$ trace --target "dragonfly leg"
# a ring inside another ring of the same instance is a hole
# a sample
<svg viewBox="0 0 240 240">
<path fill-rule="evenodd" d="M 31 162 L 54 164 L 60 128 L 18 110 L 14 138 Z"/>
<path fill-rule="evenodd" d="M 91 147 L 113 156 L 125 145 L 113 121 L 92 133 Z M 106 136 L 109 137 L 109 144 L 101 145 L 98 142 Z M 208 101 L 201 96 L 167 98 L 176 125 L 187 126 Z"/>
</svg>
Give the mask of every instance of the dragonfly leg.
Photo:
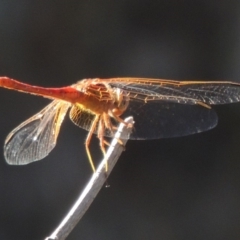
<svg viewBox="0 0 240 240">
<path fill-rule="evenodd" d="M 119 145 L 121 145 L 124 150 L 125 150 L 125 147 L 121 139 L 117 138 L 116 139 Z M 104 139 L 104 144 L 108 146 L 109 148 L 110 144 L 110 143 L 105 140 Z"/>
<path fill-rule="evenodd" d="M 88 134 L 85 142 L 85 146 L 87 154 L 91 167 L 94 173 L 96 171 L 91 155 L 89 147 L 93 133 L 94 133 L 97 123 L 99 119 L 99 115 L 96 115 L 95 119 L 94 119 Z"/>
<path fill-rule="evenodd" d="M 206 108 L 211 109 L 211 108 L 212 107 L 207 104 L 203 102 L 199 101 L 195 103 L 197 103 L 197 104 Z"/>
<path fill-rule="evenodd" d="M 133 126 L 133 124 L 129 123 L 127 123 L 121 118 L 115 114 L 111 111 L 110 110 L 110 115 L 117 121 L 120 123 L 122 123 L 128 128 L 132 128 Z"/>
<path fill-rule="evenodd" d="M 110 144 L 108 141 L 104 140 L 104 144 L 108 146 L 109 148 Z"/>
<path fill-rule="evenodd" d="M 119 145 L 121 145 L 121 146 L 125 152 L 125 147 L 121 139 L 119 138 L 115 139 L 117 140 Z"/>
<path fill-rule="evenodd" d="M 103 153 L 104 157 L 106 156 L 106 150 L 104 144 L 105 146 L 105 141 L 103 137 L 101 137 L 100 139 L 99 137 L 100 144 L 100 148 Z M 106 159 L 105 162 L 105 171 L 108 172 L 108 163 Z"/>
<path fill-rule="evenodd" d="M 117 130 L 117 127 L 112 125 L 110 120 L 109 115 L 105 115 L 107 116 L 104 118 L 105 126 L 107 126 L 107 129 L 108 127 L 111 131 L 113 130 Z M 131 123 L 129 126 L 123 119 L 122 119 L 113 113 L 111 111 L 111 115 L 114 119 L 120 123 L 124 123 L 127 127 L 132 127 Z M 122 141 L 120 140 L 122 139 L 117 138 L 119 139 L 116 139 L 118 142 L 123 148 L 125 151 L 125 147 Z M 105 144 L 109 146 L 111 144 L 106 144 L 106 140 L 105 143 Z"/>
<path fill-rule="evenodd" d="M 105 158 L 106 153 L 105 144 L 106 142 L 104 138 L 105 122 L 104 116 L 102 115 L 99 121 L 98 130 L 98 136 L 99 140 L 100 148 Z M 108 164 L 106 160 L 105 162 L 105 170 L 107 173 L 108 169 Z"/>
</svg>

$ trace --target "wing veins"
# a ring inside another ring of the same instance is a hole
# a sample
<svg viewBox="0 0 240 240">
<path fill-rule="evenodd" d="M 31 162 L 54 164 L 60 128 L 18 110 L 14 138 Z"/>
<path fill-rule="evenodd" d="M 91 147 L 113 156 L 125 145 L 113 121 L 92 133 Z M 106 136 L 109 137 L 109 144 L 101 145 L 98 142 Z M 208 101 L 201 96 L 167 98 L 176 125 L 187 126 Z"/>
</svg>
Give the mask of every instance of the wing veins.
<svg viewBox="0 0 240 240">
<path fill-rule="evenodd" d="M 69 103 L 63 101 L 55 100 L 42 110 L 21 124 L 12 131 L 7 137 L 5 141 L 4 149 L 4 153 L 6 160 L 9 164 L 16 164 L 18 165 L 27 164 L 41 159 L 48 155 L 55 146 L 61 124 L 70 105 Z"/>
</svg>

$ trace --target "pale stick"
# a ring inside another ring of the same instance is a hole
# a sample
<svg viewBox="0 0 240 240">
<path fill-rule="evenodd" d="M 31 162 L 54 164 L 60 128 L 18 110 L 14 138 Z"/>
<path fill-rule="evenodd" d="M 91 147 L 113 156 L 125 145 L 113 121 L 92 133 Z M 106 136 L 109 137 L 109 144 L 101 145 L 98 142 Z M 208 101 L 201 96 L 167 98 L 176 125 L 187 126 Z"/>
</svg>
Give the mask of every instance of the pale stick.
<svg viewBox="0 0 240 240">
<path fill-rule="evenodd" d="M 105 183 L 106 185 L 106 180 L 124 149 L 124 145 L 125 145 L 131 133 L 132 128 L 128 126 L 133 126 L 134 121 L 132 117 L 129 117 L 124 120 L 128 125 L 122 123 L 120 124 L 116 133 L 109 147 L 105 157 L 100 163 L 96 171 L 92 176 L 88 183 L 79 197 L 76 202 L 67 214 L 60 224 L 49 237 L 45 238 L 45 240 L 64 240 L 70 233 L 80 220 L 89 207 L 100 190 Z M 108 170 L 106 173 L 105 166 L 107 160 L 108 166 Z M 120 138 L 123 145 L 121 145 L 119 140 Z"/>
</svg>

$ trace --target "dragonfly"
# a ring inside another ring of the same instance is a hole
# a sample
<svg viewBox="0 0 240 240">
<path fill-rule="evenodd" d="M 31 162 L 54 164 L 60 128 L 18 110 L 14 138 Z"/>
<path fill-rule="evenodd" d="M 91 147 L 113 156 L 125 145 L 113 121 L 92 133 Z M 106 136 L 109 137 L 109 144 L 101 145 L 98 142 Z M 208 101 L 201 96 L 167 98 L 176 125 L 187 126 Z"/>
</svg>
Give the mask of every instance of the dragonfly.
<svg viewBox="0 0 240 240">
<path fill-rule="evenodd" d="M 24 165 L 44 158 L 52 151 L 56 144 L 62 122 L 70 108 L 69 116 L 73 123 L 82 128 L 88 131 L 87 137 L 85 143 L 86 152 L 92 169 L 95 171 L 95 167 L 91 156 L 90 147 L 90 143 L 93 135 L 95 134 L 99 140 L 100 148 L 105 155 L 108 143 L 105 138 L 114 136 L 118 124 L 124 122 L 125 116 L 133 116 L 135 122 L 133 132 L 126 138 L 138 140 L 165 138 L 184 136 L 201 132 L 206 131 L 216 126 L 218 119 L 217 115 L 211 105 L 234 103 L 240 101 L 240 84 L 236 82 L 224 81 L 179 81 L 162 79 L 142 78 L 134 78 L 130 77 L 102 79 L 98 78 L 88 79 L 84 79 L 70 86 L 55 88 L 48 88 L 31 85 L 13 79 L 8 77 L 0 77 L 0 87 L 45 97 L 53 100 L 47 106 L 12 130 L 6 138 L 4 145 L 4 155 L 7 163 L 15 165 Z"/>
</svg>

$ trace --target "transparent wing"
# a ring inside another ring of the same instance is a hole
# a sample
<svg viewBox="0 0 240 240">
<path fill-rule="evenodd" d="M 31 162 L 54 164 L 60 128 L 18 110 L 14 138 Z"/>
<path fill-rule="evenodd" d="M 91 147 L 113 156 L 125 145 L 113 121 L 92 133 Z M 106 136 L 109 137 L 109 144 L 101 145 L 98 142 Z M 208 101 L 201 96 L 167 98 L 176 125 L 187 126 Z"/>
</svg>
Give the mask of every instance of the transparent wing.
<svg viewBox="0 0 240 240">
<path fill-rule="evenodd" d="M 166 138 L 184 136 L 201 132 L 206 131 L 216 126 L 218 119 L 216 112 L 212 109 L 206 108 L 199 105 L 179 104 L 172 102 L 165 102 L 159 103 L 154 101 L 146 103 L 139 101 L 130 101 L 128 108 L 121 117 L 123 119 L 129 116 L 133 116 L 135 120 L 134 128 L 130 136 L 127 136 L 127 138 L 135 140 Z M 70 111 L 70 119 L 78 126 L 88 131 L 89 131 L 95 118 L 95 115 L 77 106 L 73 106 Z M 105 128 L 104 136 L 113 137 L 119 123 L 111 117 L 112 126 L 114 126 L 112 130 Z M 94 132 L 97 133 L 98 127 L 98 123 Z"/>
<path fill-rule="evenodd" d="M 128 116 L 133 116 L 135 122 L 133 130 L 130 136 L 130 139 L 141 140 L 150 139 L 167 138 L 184 136 L 193 134 L 209 130 L 216 126 L 218 119 L 216 112 L 212 109 L 207 108 L 200 105 L 183 104 L 179 104 L 174 102 L 167 102 L 165 101 L 161 102 L 151 101 L 147 103 L 142 102 L 138 101 L 130 101 L 129 105 L 127 109 L 121 117 L 123 119 Z"/>
<path fill-rule="evenodd" d="M 211 105 L 231 103 L 240 101 L 240 84 L 232 82 L 210 81 L 179 81 L 160 79 L 131 78 L 130 78 L 114 78 L 105 80 L 113 87 L 116 87 L 125 90 L 127 95 L 133 100 L 141 100 L 146 102 L 151 101 L 163 101 L 174 102 L 184 104 L 197 104 L 201 102 Z"/>
<path fill-rule="evenodd" d="M 71 108 L 70 113 L 69 111 L 69 116 L 73 123 L 79 127 L 84 129 L 88 131 L 91 127 L 96 116 L 97 115 L 93 114 L 89 111 L 87 111 L 79 106 L 75 105 L 74 104 Z M 97 131 L 97 127 L 95 132 L 96 133 Z"/>
<path fill-rule="evenodd" d="M 4 149 L 4 153 L 6 161 L 10 164 L 17 165 L 22 165 L 26 164 L 42 159 L 49 154 L 54 147 L 55 147 L 61 124 L 70 105 L 69 103 L 57 100 L 55 100 L 38 113 L 27 120 L 14 129 L 7 137 L 5 141 Z"/>
</svg>

